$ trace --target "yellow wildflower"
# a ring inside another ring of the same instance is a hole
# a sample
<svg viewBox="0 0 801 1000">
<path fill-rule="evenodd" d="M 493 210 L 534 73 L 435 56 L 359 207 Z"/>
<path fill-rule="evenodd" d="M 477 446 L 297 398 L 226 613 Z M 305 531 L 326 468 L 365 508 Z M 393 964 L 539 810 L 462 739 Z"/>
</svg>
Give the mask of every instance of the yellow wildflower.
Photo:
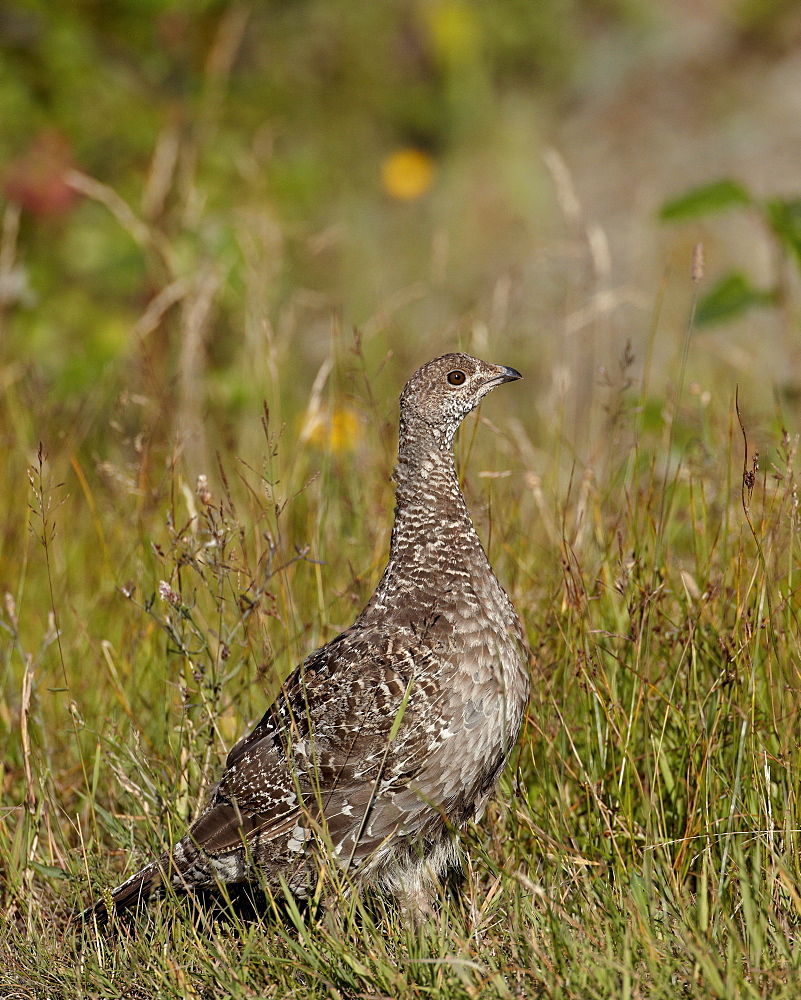
<svg viewBox="0 0 801 1000">
<path fill-rule="evenodd" d="M 432 157 L 420 149 L 408 147 L 397 150 L 384 159 L 381 169 L 382 186 L 385 192 L 396 200 L 409 201 L 419 198 L 429 190 L 433 182 L 434 174 L 434 165 Z"/>
</svg>

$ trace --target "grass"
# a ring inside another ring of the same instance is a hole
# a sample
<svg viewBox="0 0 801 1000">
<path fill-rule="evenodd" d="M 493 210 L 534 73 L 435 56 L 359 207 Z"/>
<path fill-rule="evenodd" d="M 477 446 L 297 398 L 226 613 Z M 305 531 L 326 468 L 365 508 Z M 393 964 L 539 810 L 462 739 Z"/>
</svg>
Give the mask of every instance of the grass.
<svg viewBox="0 0 801 1000">
<path fill-rule="evenodd" d="M 393 409 L 387 385 L 399 389 L 403 374 L 334 345 L 332 375 L 278 425 L 265 412 L 260 443 L 238 457 L 222 457 L 196 488 L 164 437 L 142 444 L 123 411 L 99 455 L 66 442 L 39 448 L 18 381 L 5 393 L 0 421 L 12 441 L 2 555 L 4 591 L 1 725 L 7 737 L 0 822 L 0 989 L 5 996 L 171 997 L 795 997 L 801 972 L 799 871 L 798 518 L 795 435 L 778 432 L 743 488 L 743 439 L 733 402 L 678 388 L 658 419 L 630 375 L 635 360 L 627 347 L 608 392 L 588 467 L 572 469 L 561 428 L 543 425 L 539 449 L 554 456 L 546 474 L 516 415 L 527 405 L 513 387 L 495 395 L 457 442 L 468 501 L 497 570 L 525 622 L 535 656 L 532 701 L 519 751 L 484 822 L 464 834 L 465 880 L 428 924 L 415 930 L 383 899 L 362 902 L 328 883 L 334 903 L 318 913 L 300 913 L 290 903 L 251 922 L 171 896 L 151 904 L 127 934 L 82 938 L 67 926 L 67 915 L 180 836 L 231 743 L 257 718 L 294 662 L 350 621 L 378 579 L 388 540 Z M 337 439 L 308 423 L 313 414 L 339 414 L 350 434 Z"/>
</svg>

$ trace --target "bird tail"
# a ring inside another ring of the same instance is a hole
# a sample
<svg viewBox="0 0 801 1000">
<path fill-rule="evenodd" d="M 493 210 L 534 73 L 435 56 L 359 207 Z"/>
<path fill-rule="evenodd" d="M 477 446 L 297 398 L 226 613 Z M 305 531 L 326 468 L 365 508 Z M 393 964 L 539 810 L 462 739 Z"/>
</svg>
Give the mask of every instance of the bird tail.
<svg viewBox="0 0 801 1000">
<path fill-rule="evenodd" d="M 144 902 L 162 883 L 161 873 L 164 859 L 160 859 L 149 864 L 112 891 L 108 898 L 101 898 L 81 912 L 74 915 L 71 922 L 85 926 L 95 925 L 99 928 L 105 927 L 112 916 L 120 916 L 123 912 Z"/>
</svg>

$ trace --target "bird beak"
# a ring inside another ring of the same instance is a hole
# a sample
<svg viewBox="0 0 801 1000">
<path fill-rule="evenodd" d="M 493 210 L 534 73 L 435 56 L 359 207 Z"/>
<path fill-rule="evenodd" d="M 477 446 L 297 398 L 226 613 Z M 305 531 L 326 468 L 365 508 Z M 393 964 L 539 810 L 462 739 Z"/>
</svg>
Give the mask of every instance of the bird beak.
<svg viewBox="0 0 801 1000">
<path fill-rule="evenodd" d="M 523 378 L 520 372 L 513 368 L 505 366 L 496 366 L 499 368 L 500 372 L 497 378 L 499 384 Z M 497 381 L 494 378 L 493 381 Z"/>
</svg>

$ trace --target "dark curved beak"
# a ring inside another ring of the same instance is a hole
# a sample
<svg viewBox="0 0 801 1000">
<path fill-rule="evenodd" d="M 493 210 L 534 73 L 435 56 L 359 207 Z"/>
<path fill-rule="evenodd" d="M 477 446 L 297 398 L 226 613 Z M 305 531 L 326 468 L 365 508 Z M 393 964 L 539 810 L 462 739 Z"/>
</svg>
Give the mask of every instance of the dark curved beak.
<svg viewBox="0 0 801 1000">
<path fill-rule="evenodd" d="M 501 370 L 502 374 L 499 375 L 499 381 L 503 383 L 523 378 L 520 372 L 513 368 L 505 366 L 498 366 Z"/>
</svg>

